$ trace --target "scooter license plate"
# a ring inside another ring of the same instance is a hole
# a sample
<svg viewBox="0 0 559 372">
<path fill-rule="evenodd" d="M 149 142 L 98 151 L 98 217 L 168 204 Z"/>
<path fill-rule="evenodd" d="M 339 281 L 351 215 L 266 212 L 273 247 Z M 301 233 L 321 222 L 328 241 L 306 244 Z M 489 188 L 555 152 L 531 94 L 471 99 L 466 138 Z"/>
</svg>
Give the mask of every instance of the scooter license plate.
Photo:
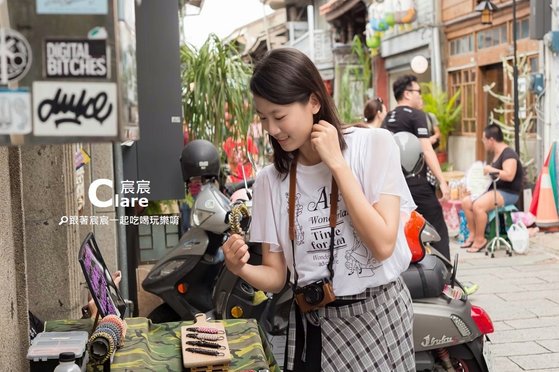
<svg viewBox="0 0 559 372">
<path fill-rule="evenodd" d="M 483 357 L 486 363 L 488 372 L 494 372 L 493 364 L 492 345 L 488 338 L 486 338 L 484 343 L 483 346 Z"/>
</svg>

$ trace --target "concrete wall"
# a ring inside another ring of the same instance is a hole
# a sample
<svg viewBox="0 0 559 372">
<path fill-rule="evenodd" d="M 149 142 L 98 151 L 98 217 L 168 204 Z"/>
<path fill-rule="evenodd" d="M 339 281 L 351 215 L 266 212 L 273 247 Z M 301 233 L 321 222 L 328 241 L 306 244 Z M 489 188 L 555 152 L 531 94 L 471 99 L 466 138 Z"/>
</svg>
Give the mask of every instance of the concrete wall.
<svg viewBox="0 0 559 372">
<path fill-rule="evenodd" d="M 26 371 L 28 367 L 25 357 L 28 345 L 27 290 L 26 285 L 26 266 L 23 235 L 24 225 L 22 214 L 20 156 L 19 150 L 15 148 L 0 147 L 0 300 L 0 370 L 8 372 L 13 371 Z"/>
<path fill-rule="evenodd" d="M 78 216 L 76 185 L 74 174 L 74 154 L 81 145 L 62 145 L 11 147 L 0 147 L 0 243 L 0 330 L 0 371 L 28 371 L 28 363 L 25 357 L 28 349 L 28 309 L 43 320 L 77 318 L 81 316 L 80 309 L 86 302 L 87 294 L 85 283 L 77 258 L 81 243 L 89 231 L 94 232 L 106 262 L 112 272 L 117 268 L 116 239 L 116 221 L 107 225 L 79 225 L 59 224 L 61 216 Z M 87 188 L 91 181 L 100 178 L 113 179 L 112 144 L 85 145 L 92 159 L 90 164 L 86 165 L 85 190 L 86 198 L 82 216 L 106 215 L 111 219 L 115 218 L 115 208 L 93 209 L 87 197 Z M 114 193 L 110 189 L 100 190 L 99 197 L 104 200 Z"/>
<path fill-rule="evenodd" d="M 79 280 L 83 281 L 77 258 L 80 242 L 78 225 L 59 224 L 61 216 L 71 216 L 77 214 L 73 172 L 73 157 L 71 145 L 56 145 L 27 146 L 22 148 L 22 167 L 24 216 L 26 228 L 25 232 L 29 301 L 29 308 L 41 319 L 60 319 L 78 317 L 81 300 L 79 296 Z"/>
<path fill-rule="evenodd" d="M 455 136 L 450 136 L 448 144 L 449 154 L 449 161 L 453 166 L 453 170 L 467 171 L 475 160 L 475 137 Z M 534 157 L 537 145 L 535 137 L 532 139 L 528 139 L 524 141 L 521 139 L 520 144 L 522 153 L 533 154 Z"/>
</svg>

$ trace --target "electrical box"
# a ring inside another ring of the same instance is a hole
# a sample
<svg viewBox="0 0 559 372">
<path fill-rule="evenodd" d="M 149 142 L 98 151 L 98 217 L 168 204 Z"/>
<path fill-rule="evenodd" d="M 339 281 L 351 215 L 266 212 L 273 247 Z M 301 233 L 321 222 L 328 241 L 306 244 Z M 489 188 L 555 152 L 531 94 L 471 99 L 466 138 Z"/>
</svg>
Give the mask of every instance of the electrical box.
<svg viewBox="0 0 559 372">
<path fill-rule="evenodd" d="M 559 31 L 552 31 L 551 33 L 550 44 L 550 48 L 553 53 L 559 53 Z"/>
<path fill-rule="evenodd" d="M 539 95 L 539 94 L 543 93 L 545 86 L 544 77 L 543 73 L 533 73 L 531 74 L 530 85 L 530 90 L 535 93 Z"/>
</svg>

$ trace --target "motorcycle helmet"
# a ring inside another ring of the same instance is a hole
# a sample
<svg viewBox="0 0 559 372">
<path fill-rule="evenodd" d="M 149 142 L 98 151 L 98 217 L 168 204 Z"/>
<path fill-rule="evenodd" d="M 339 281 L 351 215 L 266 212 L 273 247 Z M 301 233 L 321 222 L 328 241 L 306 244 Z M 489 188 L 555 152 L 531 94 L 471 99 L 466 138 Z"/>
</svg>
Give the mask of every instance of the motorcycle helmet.
<svg viewBox="0 0 559 372">
<path fill-rule="evenodd" d="M 425 257 L 426 251 L 425 247 L 421 238 L 426 222 L 423 216 L 414 210 L 411 214 L 408 220 L 405 225 L 404 230 L 407 243 L 412 254 L 411 263 L 416 263 L 421 261 Z"/>
<path fill-rule="evenodd" d="M 423 153 L 420 141 L 416 136 L 408 132 L 403 131 L 394 134 L 394 138 L 399 148 L 401 165 L 405 176 L 414 176 L 423 169 L 424 161 Z"/>
<path fill-rule="evenodd" d="M 184 182 L 188 182 L 190 178 L 195 177 L 211 178 L 213 177 L 218 178 L 220 171 L 220 159 L 218 151 L 212 143 L 206 140 L 193 140 L 185 146 L 180 157 L 181 169 Z"/>
</svg>

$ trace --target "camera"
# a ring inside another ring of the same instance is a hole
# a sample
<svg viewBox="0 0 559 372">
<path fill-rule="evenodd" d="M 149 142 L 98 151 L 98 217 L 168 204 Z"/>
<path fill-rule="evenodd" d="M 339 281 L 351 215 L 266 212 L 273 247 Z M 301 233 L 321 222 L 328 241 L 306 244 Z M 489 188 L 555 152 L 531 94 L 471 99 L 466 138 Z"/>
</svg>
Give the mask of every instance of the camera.
<svg viewBox="0 0 559 372">
<path fill-rule="evenodd" d="M 302 287 L 297 287 L 295 290 L 295 300 L 299 307 L 303 313 L 308 313 L 335 301 L 336 298 L 334 294 L 332 283 L 327 279 L 322 279 Z"/>
</svg>

